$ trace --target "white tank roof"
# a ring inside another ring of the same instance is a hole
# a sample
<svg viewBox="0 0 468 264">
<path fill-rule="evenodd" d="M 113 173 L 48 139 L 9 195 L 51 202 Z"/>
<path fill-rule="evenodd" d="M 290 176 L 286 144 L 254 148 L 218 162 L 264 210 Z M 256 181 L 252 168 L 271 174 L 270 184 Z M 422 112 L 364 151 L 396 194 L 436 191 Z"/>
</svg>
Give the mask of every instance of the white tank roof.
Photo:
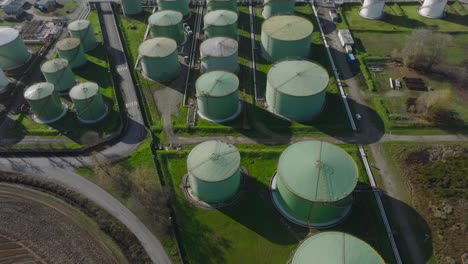
<svg viewBox="0 0 468 264">
<path fill-rule="evenodd" d="M 0 27 L 0 46 L 6 45 L 7 44 L 15 40 L 19 35 L 19 31 L 16 30 L 10 27 Z"/>
</svg>

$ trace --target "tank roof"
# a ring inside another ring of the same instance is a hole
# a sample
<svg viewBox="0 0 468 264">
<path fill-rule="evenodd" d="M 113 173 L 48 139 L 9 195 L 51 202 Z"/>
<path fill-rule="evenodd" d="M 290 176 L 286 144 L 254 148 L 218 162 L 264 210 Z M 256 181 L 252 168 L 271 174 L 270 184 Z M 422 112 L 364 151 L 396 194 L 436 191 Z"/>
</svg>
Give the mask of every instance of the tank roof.
<svg viewBox="0 0 468 264">
<path fill-rule="evenodd" d="M 42 64 L 41 69 L 42 72 L 47 73 L 53 73 L 57 72 L 66 68 L 69 64 L 67 60 L 62 58 L 57 58 L 49 60 Z"/>
<path fill-rule="evenodd" d="M 220 26 L 231 25 L 237 22 L 238 17 L 237 13 L 234 12 L 229 10 L 216 10 L 209 12 L 204 16 L 204 20 L 205 26 Z"/>
<path fill-rule="evenodd" d="M 329 81 L 329 76 L 327 71 L 320 65 L 310 61 L 304 60 L 284 60 L 273 65 L 270 69 L 267 75 L 267 81 L 271 87 L 282 93 L 293 96 L 310 96 L 321 92 L 326 89 Z"/>
<path fill-rule="evenodd" d="M 187 167 L 190 174 L 201 180 L 211 182 L 217 182 L 222 181 L 230 177 L 239 169 L 240 163 L 240 154 L 236 147 L 230 144 L 215 140 L 207 141 L 200 144 L 193 148 L 189 154 L 187 160 Z"/>
<path fill-rule="evenodd" d="M 68 29 L 72 31 L 78 31 L 89 28 L 90 26 L 90 21 L 86 20 L 75 20 L 68 25 Z"/>
<path fill-rule="evenodd" d="M 309 264 L 312 258 L 316 263 L 331 264 L 343 264 L 341 263 L 353 264 L 370 263 L 374 264 L 385 263 L 381 256 L 369 245 L 365 242 L 349 234 L 338 232 L 322 232 L 305 240 L 298 248 L 295 253 L 291 262 L 293 264 Z"/>
<path fill-rule="evenodd" d="M 64 50 L 71 50 L 77 48 L 80 44 L 80 39 L 76 38 L 67 38 L 60 40 L 56 45 L 57 49 Z"/>
<path fill-rule="evenodd" d="M 357 184 L 358 172 L 357 165 L 350 155 L 340 148 L 327 142 L 309 140 L 295 143 L 284 150 L 278 162 L 278 170 L 279 178 L 289 191 L 302 198 L 311 201 L 331 202 L 341 200 L 350 194 Z"/>
<path fill-rule="evenodd" d="M 173 53 L 177 48 L 177 44 L 175 40 L 169 38 L 161 37 L 157 37 L 144 41 L 139 47 L 139 53 L 141 56 L 152 57 L 157 58 L 166 57 Z"/>
<path fill-rule="evenodd" d="M 279 15 L 277 16 L 273 16 L 264 21 L 262 25 L 262 31 L 271 37 L 275 39 L 290 41 L 298 40 L 303 39 L 311 35 L 313 31 L 313 24 L 308 20 L 304 18 L 298 16 L 288 15 Z"/>
<path fill-rule="evenodd" d="M 39 100 L 47 97 L 53 94 L 54 90 L 54 85 L 50 83 L 45 82 L 41 82 L 33 85 L 26 89 L 24 93 L 24 95 L 25 99 L 30 100 Z"/>
<path fill-rule="evenodd" d="M 70 91 L 69 94 L 70 98 L 77 100 L 83 100 L 94 97 L 95 95 L 99 93 L 99 87 L 96 83 L 90 82 L 86 82 L 75 85 Z"/>
<path fill-rule="evenodd" d="M 218 97 L 225 96 L 231 94 L 237 90 L 239 85 L 239 81 L 238 77 L 234 74 L 229 72 L 223 71 L 211 71 L 202 75 L 198 78 L 196 82 L 196 86 L 197 96 L 207 96 Z"/>
<path fill-rule="evenodd" d="M 202 56 L 222 57 L 226 57 L 230 56 L 234 54 L 238 51 L 238 42 L 232 38 L 224 37 L 214 37 L 206 40 L 201 43 L 200 48 L 200 52 Z"/>
<path fill-rule="evenodd" d="M 7 44 L 15 40 L 19 35 L 19 31 L 10 27 L 0 27 L 0 46 Z"/>
<path fill-rule="evenodd" d="M 162 11 L 158 11 L 153 14 L 148 18 L 148 22 L 150 25 L 163 26 L 169 26 L 176 25 L 182 21 L 183 17 L 182 13 L 172 10 L 164 10 Z"/>
</svg>

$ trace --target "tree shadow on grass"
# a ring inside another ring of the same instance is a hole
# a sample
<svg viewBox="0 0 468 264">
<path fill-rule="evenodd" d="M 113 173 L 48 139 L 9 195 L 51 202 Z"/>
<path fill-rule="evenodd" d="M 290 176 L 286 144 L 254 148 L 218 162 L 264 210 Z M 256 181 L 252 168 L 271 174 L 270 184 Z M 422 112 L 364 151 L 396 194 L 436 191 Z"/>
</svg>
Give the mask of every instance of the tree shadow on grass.
<svg viewBox="0 0 468 264">
<path fill-rule="evenodd" d="M 446 12 L 444 17 L 442 19 L 449 22 L 456 24 L 462 25 L 463 26 L 468 27 L 468 14 L 462 15 L 450 12 L 451 13 Z M 452 5 L 456 2 L 454 0 L 453 2 L 449 2 L 447 5 L 451 6 Z"/>
</svg>

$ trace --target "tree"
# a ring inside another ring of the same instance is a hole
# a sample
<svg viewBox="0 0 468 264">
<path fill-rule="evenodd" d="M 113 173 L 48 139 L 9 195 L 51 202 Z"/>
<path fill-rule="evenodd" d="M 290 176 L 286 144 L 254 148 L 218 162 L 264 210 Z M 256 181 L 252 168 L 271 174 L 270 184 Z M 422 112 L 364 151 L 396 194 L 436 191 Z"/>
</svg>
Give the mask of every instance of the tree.
<svg viewBox="0 0 468 264">
<path fill-rule="evenodd" d="M 417 100 L 416 106 L 419 113 L 423 114 L 425 118 L 429 121 L 439 123 L 446 122 L 450 120 L 452 116 L 451 102 L 452 92 L 450 89 L 445 89 L 443 90 L 438 90 L 426 93 L 420 96 Z"/>
</svg>

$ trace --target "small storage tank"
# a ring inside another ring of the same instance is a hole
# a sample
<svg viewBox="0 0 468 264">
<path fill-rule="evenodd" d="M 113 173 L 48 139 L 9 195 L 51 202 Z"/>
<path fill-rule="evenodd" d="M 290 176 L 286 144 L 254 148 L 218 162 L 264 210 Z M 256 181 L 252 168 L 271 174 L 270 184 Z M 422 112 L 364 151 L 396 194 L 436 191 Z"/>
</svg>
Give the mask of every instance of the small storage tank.
<svg viewBox="0 0 468 264">
<path fill-rule="evenodd" d="M 218 141 L 212 141 L 204 142 L 194 147 L 188 156 L 187 161 L 188 176 L 192 195 L 196 196 L 198 199 L 207 203 L 222 203 L 228 200 L 234 196 L 239 188 L 241 175 L 240 174 L 240 153 L 233 145 Z"/>
<path fill-rule="evenodd" d="M 90 50 L 94 49 L 97 45 L 96 36 L 95 38 L 94 31 L 91 26 L 90 21 L 86 20 L 78 20 L 71 22 L 68 26 L 68 30 L 71 36 L 80 39 L 84 52 L 90 51 Z"/>
<path fill-rule="evenodd" d="M 313 258 L 314 263 L 321 263 L 325 264 L 332 263 L 361 264 L 384 264 L 385 262 L 375 249 L 365 242 L 349 234 L 338 232 L 321 232 L 306 239 L 297 249 L 292 259 L 291 264 L 310 264 Z"/>
<path fill-rule="evenodd" d="M 290 15 L 294 14 L 295 2 L 294 0 L 265 0 L 264 3 L 263 11 L 262 12 L 262 16 L 266 19 L 276 15 Z"/>
<path fill-rule="evenodd" d="M 99 86 L 95 83 L 91 82 L 85 82 L 77 85 L 73 87 L 70 91 L 69 95 L 73 103 L 77 113 L 77 117 L 80 122 L 88 124 L 91 123 L 95 123 L 103 119 L 107 115 L 108 111 L 107 107 L 104 102 L 101 94 L 99 90 Z"/>
<path fill-rule="evenodd" d="M 145 77 L 157 81 L 168 81 L 174 79 L 179 75 L 180 67 L 177 51 L 177 45 L 175 41 L 171 39 L 163 37 L 157 37 L 144 41 L 139 47 L 139 54 L 141 58 L 142 73 Z"/>
<path fill-rule="evenodd" d="M 216 10 L 230 10 L 236 12 L 237 12 L 237 1 L 235 0 L 207 0 L 207 10 L 208 12 Z"/>
<path fill-rule="evenodd" d="M 32 54 L 27 50 L 25 45 L 21 36 L 17 30 L 9 27 L 0 27 L 0 68 L 4 70 L 11 70 L 19 67 L 25 64 L 29 61 L 32 56 Z"/>
<path fill-rule="evenodd" d="M 198 111 L 199 116 L 207 120 L 217 122 L 224 122 L 232 120 L 238 116 L 240 112 L 239 91 L 238 89 L 239 85 L 239 79 L 235 74 L 224 71 L 211 71 L 200 76 L 197 80 L 195 85 L 196 87 L 196 92 Z"/>
<path fill-rule="evenodd" d="M 84 53 L 83 48 L 80 44 L 80 40 L 77 38 L 66 38 L 59 41 L 56 45 L 59 56 L 67 60 L 71 68 L 74 69 L 78 68 L 86 64 L 87 60 Z"/>
<path fill-rule="evenodd" d="M 0 94 L 5 92 L 9 84 L 9 81 L 2 69 L 0 67 Z"/>
<path fill-rule="evenodd" d="M 229 37 L 238 40 L 237 27 L 237 23 L 238 17 L 237 13 L 232 11 L 226 10 L 216 10 L 207 13 L 204 17 L 204 30 L 205 38 L 209 38 L 219 36 Z"/>
<path fill-rule="evenodd" d="M 76 83 L 74 76 L 69 66 L 68 61 L 62 58 L 58 58 L 49 60 L 42 64 L 41 70 L 47 82 L 53 84 L 56 92 L 62 92 L 67 91 L 73 87 Z"/>
<path fill-rule="evenodd" d="M 328 227 L 336 224 L 350 212 L 353 200 L 352 193 L 357 184 L 358 174 L 357 165 L 350 155 L 337 146 L 326 142 L 308 140 L 296 143 L 285 149 L 279 158 L 276 175 L 272 181 L 272 190 L 273 202 L 281 214 L 291 221 L 299 225 L 307 227 Z"/>
<path fill-rule="evenodd" d="M 266 97 L 266 101 L 269 111 L 275 114 L 290 120 L 303 121 L 311 120 L 318 116 L 322 110 L 325 104 L 326 90 L 329 80 L 329 76 L 326 70 L 320 65 L 310 61 L 304 60 L 287 60 L 276 63 L 272 66 L 267 74 Z"/>
<path fill-rule="evenodd" d="M 383 12 L 385 5 L 385 0 L 364 0 L 363 4 L 359 11 L 359 15 L 364 18 L 369 19 L 378 19 L 382 18 L 384 13 Z"/>
<path fill-rule="evenodd" d="M 165 37 L 173 39 L 176 41 L 177 45 L 182 45 L 185 41 L 185 36 L 183 27 L 182 22 L 183 17 L 181 13 L 177 11 L 169 10 L 165 10 L 163 11 L 159 11 L 153 14 L 149 17 L 148 22 L 150 26 L 150 31 L 151 37 Z"/>
<path fill-rule="evenodd" d="M 214 37 L 206 40 L 201 43 L 200 48 L 201 71 L 204 72 L 215 70 L 222 70 L 232 72 L 234 73 L 238 71 L 239 67 L 238 62 L 238 42 L 232 38 L 222 37 Z"/>
<path fill-rule="evenodd" d="M 139 14 L 142 12 L 142 7 L 141 0 L 121 0 L 122 9 L 125 16 L 131 16 Z"/>
<path fill-rule="evenodd" d="M 265 20 L 262 25 L 261 40 L 262 55 L 269 61 L 275 61 L 287 58 L 309 58 L 311 42 L 311 37 L 313 30 L 313 24 L 308 20 L 298 16 L 288 16 L 278 15 Z"/>
<path fill-rule="evenodd" d="M 165 10 L 173 10 L 178 11 L 185 17 L 189 16 L 190 12 L 189 5 L 189 0 L 158 0 L 158 7 L 160 11 Z"/>
<path fill-rule="evenodd" d="M 421 7 L 419 7 L 418 12 L 420 15 L 429 18 L 434 18 L 434 19 L 438 18 L 442 18 L 444 15 L 444 10 L 446 5 L 448 1 L 446 0 L 424 0 L 424 1 Z"/>
<path fill-rule="evenodd" d="M 46 124 L 54 122 L 60 119 L 66 114 L 67 110 L 62 103 L 59 97 L 54 91 L 54 85 L 49 83 L 44 82 L 42 83 L 38 83 L 29 87 L 24 93 L 24 97 L 28 102 L 34 114 L 33 119 L 37 122 Z"/>
</svg>

